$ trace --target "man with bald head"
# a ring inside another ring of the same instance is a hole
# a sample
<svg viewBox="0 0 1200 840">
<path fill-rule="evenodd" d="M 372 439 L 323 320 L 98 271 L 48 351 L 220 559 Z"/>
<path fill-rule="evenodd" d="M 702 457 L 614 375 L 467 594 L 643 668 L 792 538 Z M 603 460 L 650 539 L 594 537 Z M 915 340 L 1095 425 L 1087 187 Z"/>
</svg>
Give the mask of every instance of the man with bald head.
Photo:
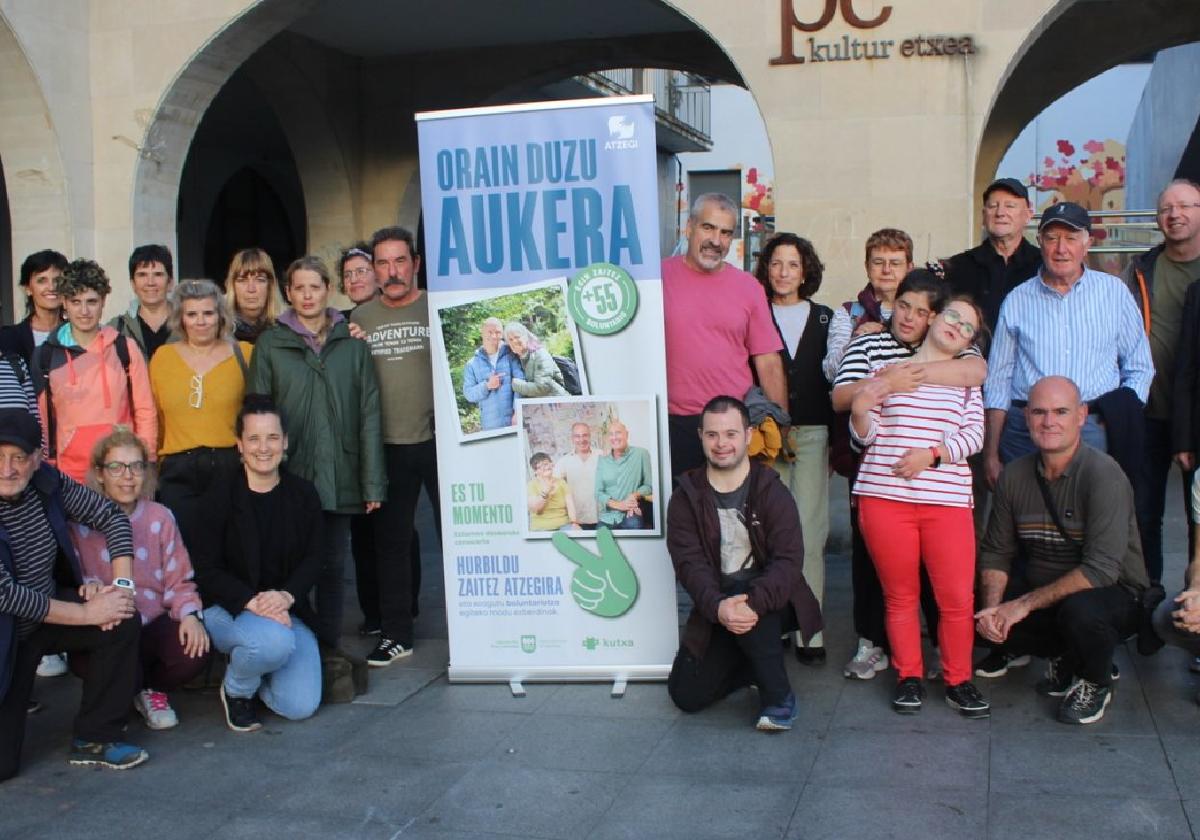
<svg viewBox="0 0 1200 840">
<path fill-rule="evenodd" d="M 978 633 L 1009 656 L 1037 655 L 1048 658 L 1047 677 L 1036 686 L 1040 694 L 1062 698 L 1057 719 L 1068 724 L 1088 724 L 1100 720 L 1112 696 L 1114 678 L 1113 653 L 1118 644 L 1137 630 L 1142 592 L 1148 584 L 1142 560 L 1131 485 L 1115 460 L 1080 439 L 1089 412 L 1075 384 L 1065 377 L 1051 376 L 1038 380 L 1031 389 L 1024 414 L 1036 451 L 1010 462 L 1000 476 L 979 558 L 983 609 L 976 615 Z M 1019 553 L 1026 560 L 1019 572 L 1013 566 Z"/>
<path fill-rule="evenodd" d="M 578 523 L 586 530 L 594 530 L 598 522 L 598 510 L 596 494 L 596 475 L 600 452 L 592 448 L 591 427 L 585 422 L 575 422 L 571 428 L 572 452 L 558 460 L 553 474 L 564 479 L 573 500 Z"/>
<path fill-rule="evenodd" d="M 617 418 L 609 422 L 607 431 L 608 447 L 599 460 L 595 476 L 596 499 L 599 510 L 599 524 L 615 529 L 637 530 L 653 527 L 653 523 L 646 520 L 643 502 L 653 491 L 650 454 L 646 449 L 628 445 L 628 428 Z"/>
</svg>

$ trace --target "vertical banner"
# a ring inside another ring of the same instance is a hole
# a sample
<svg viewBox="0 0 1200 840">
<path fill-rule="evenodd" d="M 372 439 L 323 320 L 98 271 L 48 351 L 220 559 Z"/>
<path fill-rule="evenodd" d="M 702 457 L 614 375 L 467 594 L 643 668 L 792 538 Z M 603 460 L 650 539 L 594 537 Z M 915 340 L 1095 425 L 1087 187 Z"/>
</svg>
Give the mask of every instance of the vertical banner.
<svg viewBox="0 0 1200 840">
<path fill-rule="evenodd" d="M 655 114 L 651 96 L 633 96 L 417 114 L 431 324 L 451 681 L 658 679 L 666 677 L 678 644 L 677 592 L 662 530 L 669 490 L 663 309 L 658 232 Z"/>
</svg>

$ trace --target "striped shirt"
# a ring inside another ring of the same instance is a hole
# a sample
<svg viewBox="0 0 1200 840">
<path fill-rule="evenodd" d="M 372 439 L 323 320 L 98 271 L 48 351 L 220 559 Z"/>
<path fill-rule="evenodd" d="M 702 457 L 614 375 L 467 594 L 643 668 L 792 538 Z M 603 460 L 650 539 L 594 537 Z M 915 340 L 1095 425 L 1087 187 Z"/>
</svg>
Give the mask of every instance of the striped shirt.
<svg viewBox="0 0 1200 840">
<path fill-rule="evenodd" d="M 839 374 L 840 366 L 852 340 L 854 326 L 852 317 L 844 304 L 834 309 L 827 336 L 827 351 L 822 363 L 822 368 L 827 380 L 832 383 Z M 881 312 L 885 321 L 891 318 L 892 310 L 881 305 Z M 888 332 L 885 324 L 884 333 Z"/>
<path fill-rule="evenodd" d="M 0 362 L 0 408 L 24 408 L 40 421 L 37 400 L 30 373 L 24 359 L 12 353 Z"/>
<path fill-rule="evenodd" d="M 1027 400 L 1030 389 L 1039 379 L 1053 374 L 1067 377 L 1077 385 L 1085 402 L 1121 387 L 1130 387 L 1145 403 L 1154 374 L 1149 344 L 1135 302 L 1120 278 L 1086 268 L 1081 278 L 1064 295 L 1052 289 L 1037 274 L 1010 292 L 1001 306 L 984 389 L 986 409 L 1008 409 L 1013 401 Z"/>
<path fill-rule="evenodd" d="M 865 449 L 853 489 L 854 494 L 905 502 L 973 508 L 972 475 L 965 459 L 983 448 L 983 410 L 980 389 L 923 384 L 913 392 L 893 394 L 871 411 L 869 427 L 865 435 L 859 437 L 852 423 L 850 429 L 852 441 Z M 943 455 L 941 466 L 924 470 L 911 479 L 900 478 L 891 472 L 895 462 L 910 449 L 929 449 L 940 445 Z"/>
<path fill-rule="evenodd" d="M 889 330 L 884 332 L 866 334 L 853 339 L 846 348 L 833 383 L 834 387 L 859 381 L 894 363 L 905 361 L 913 356 L 917 348 L 900 342 Z M 981 357 L 981 353 L 976 346 L 970 345 L 955 358 Z"/>
<path fill-rule="evenodd" d="M 0 501 L 0 525 L 7 533 L 16 577 L 10 575 L 4 564 L 0 564 L 0 612 L 16 616 L 19 637 L 26 637 L 44 620 L 49 610 L 49 603 L 56 593 L 55 565 L 58 554 L 58 546 L 38 492 L 33 489 L 31 481 L 17 502 Z M 129 520 L 115 503 L 60 473 L 62 500 L 67 519 L 83 523 L 105 534 L 109 553 L 111 557 L 132 556 L 133 546 Z"/>
</svg>

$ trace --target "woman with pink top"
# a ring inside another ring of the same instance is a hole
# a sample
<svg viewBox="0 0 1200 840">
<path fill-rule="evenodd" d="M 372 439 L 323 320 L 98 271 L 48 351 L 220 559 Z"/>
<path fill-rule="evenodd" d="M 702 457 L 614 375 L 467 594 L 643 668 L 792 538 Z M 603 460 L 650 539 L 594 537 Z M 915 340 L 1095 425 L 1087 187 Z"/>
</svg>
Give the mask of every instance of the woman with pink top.
<svg viewBox="0 0 1200 840">
<path fill-rule="evenodd" d="M 178 720 L 165 691 L 180 687 L 198 675 L 206 664 L 210 641 L 202 622 L 202 603 L 193 579 L 192 565 L 169 508 L 150 500 L 149 461 L 146 445 L 127 428 L 119 427 L 96 444 L 91 460 L 90 483 L 127 513 L 132 527 L 134 550 L 133 575 L 136 605 L 142 620 L 141 642 L 142 690 L 135 696 L 134 705 L 151 729 L 165 729 L 177 725 Z M 86 588 L 111 584 L 113 573 L 103 534 L 71 522 L 71 535 L 83 568 Z M 73 654 L 71 668 L 83 666 Z"/>
<path fill-rule="evenodd" d="M 966 457 L 982 450 L 983 410 L 980 389 L 924 384 L 914 391 L 890 395 L 883 380 L 869 380 L 853 398 L 850 429 L 855 445 L 865 449 L 852 491 L 858 498 L 861 529 L 884 591 L 887 632 L 899 678 L 892 707 L 903 715 L 919 712 L 924 694 L 920 622 L 918 614 L 921 563 L 929 575 L 940 615 L 938 634 L 944 672 L 946 702 L 966 717 L 979 718 L 990 716 L 990 706 L 970 680 L 972 668 L 975 541 L 972 513 L 972 478 Z M 967 297 L 954 295 L 933 321 L 912 361 L 918 363 L 953 359 L 979 337 L 983 317 L 977 305 Z"/>
</svg>

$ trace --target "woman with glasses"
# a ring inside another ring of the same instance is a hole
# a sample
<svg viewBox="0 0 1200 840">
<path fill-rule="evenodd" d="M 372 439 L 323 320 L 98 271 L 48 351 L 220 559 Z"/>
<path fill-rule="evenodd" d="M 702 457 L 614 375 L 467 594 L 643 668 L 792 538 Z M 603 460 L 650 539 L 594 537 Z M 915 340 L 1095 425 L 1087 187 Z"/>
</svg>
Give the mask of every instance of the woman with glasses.
<svg viewBox="0 0 1200 840">
<path fill-rule="evenodd" d="M 342 252 L 338 262 L 338 272 L 341 292 L 348 297 L 355 306 L 372 300 L 378 292 L 371 254 L 370 245 L 364 242 L 359 242 Z M 348 318 L 351 310 L 347 310 L 342 313 Z"/>
<path fill-rule="evenodd" d="M 865 381 L 853 398 L 850 431 L 855 444 L 865 450 L 852 491 L 858 503 L 860 526 L 884 591 L 886 630 L 898 679 L 892 706 L 900 714 L 918 713 L 924 696 L 919 604 L 922 566 L 927 570 L 940 616 L 938 628 L 946 702 L 968 718 L 988 717 L 991 708 L 971 681 L 974 634 L 973 601 L 975 566 L 972 477 L 966 458 L 982 449 L 984 425 L 980 388 L 923 384 L 912 391 L 889 394 L 889 385 L 879 377 Z M 983 313 L 969 297 L 956 295 L 939 311 L 911 361 L 919 364 L 953 360 L 979 338 Z"/>
<path fill-rule="evenodd" d="M 289 469 L 316 486 L 324 513 L 322 564 L 316 592 L 316 633 L 320 641 L 333 650 L 339 646 L 343 613 L 343 571 L 348 553 L 351 516 L 376 510 L 386 493 L 379 397 L 376 375 L 368 343 L 352 338 L 343 314 L 327 306 L 332 281 L 324 261 L 312 255 L 294 261 L 286 271 L 286 292 L 291 305 L 258 341 L 250 369 L 250 391 L 270 395 L 292 421 L 288 450 Z"/>
<path fill-rule="evenodd" d="M 225 280 L 226 299 L 232 311 L 234 322 L 234 338 L 254 345 L 260 334 L 274 323 L 279 311 L 275 292 L 276 278 L 273 263 L 269 255 L 260 248 L 248 248 L 237 252 L 232 259 Z"/>
<path fill-rule="evenodd" d="M 198 584 L 206 605 L 205 623 L 216 649 L 230 656 L 219 693 L 229 729 L 245 733 L 261 728 L 254 697 L 258 696 L 271 711 L 293 721 L 313 715 L 322 698 L 321 656 L 311 627 L 316 619 L 307 601 L 322 564 L 322 504 L 312 484 L 281 467 L 290 442 L 286 418 L 268 396 L 248 393 L 234 427 L 243 467 L 215 481 L 205 498 L 206 526 L 192 548 Z"/>
<path fill-rule="evenodd" d="M 242 400 L 253 345 L 233 340 L 233 318 L 219 289 L 209 280 L 184 280 L 176 286 L 169 324 L 173 340 L 153 355 L 149 368 L 162 442 L 157 452 L 160 460 L 158 500 L 173 510 L 187 541 L 194 539 L 194 529 L 204 523 L 196 506 L 217 472 L 237 466 L 234 425 Z"/>
<path fill-rule="evenodd" d="M 182 686 L 199 674 L 208 660 L 209 640 L 202 622 L 201 600 L 193 581 L 193 565 L 168 508 L 149 500 L 152 484 L 145 444 L 127 428 L 119 427 L 98 443 L 92 454 L 89 484 L 118 505 L 128 517 L 132 528 L 134 551 L 132 575 L 137 609 L 141 618 L 141 683 L 133 705 L 151 730 L 175 727 L 179 721 L 166 693 Z M 105 534 L 72 521 L 69 531 L 83 569 L 84 583 L 80 594 L 86 600 L 114 580 Z M 86 674 L 86 655 L 72 654 L 71 669 Z"/>
</svg>

